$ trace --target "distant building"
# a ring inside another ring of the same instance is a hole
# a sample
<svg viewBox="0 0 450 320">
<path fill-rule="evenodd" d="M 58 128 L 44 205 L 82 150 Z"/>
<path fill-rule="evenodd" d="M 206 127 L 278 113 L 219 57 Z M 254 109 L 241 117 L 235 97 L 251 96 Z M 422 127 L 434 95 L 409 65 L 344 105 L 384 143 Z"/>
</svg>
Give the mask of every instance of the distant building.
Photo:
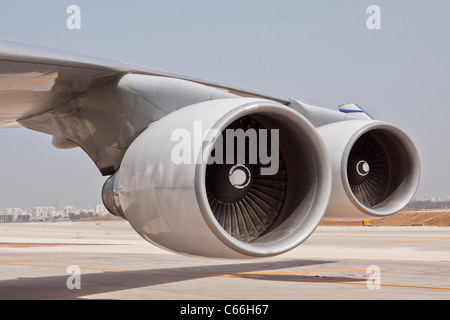
<svg viewBox="0 0 450 320">
<path fill-rule="evenodd" d="M 105 216 L 110 214 L 104 205 L 98 204 L 92 209 L 78 209 L 73 206 L 66 206 L 59 210 L 52 206 L 46 207 L 35 207 L 31 209 L 11 208 L 7 208 L 3 211 L 0 211 L 0 223 L 15 222 L 51 221 L 49 220 L 58 221 L 73 219 L 78 219 L 83 217 L 98 216 Z"/>
<path fill-rule="evenodd" d="M 108 213 L 108 211 L 104 205 L 98 204 L 97 206 L 96 204 L 95 210 L 95 214 L 98 215 L 107 215 Z"/>
<path fill-rule="evenodd" d="M 4 215 L 0 215 L 0 223 L 12 223 L 13 221 L 13 215 L 11 214 L 2 214 Z"/>
<path fill-rule="evenodd" d="M 30 220 L 30 215 L 28 214 L 21 214 L 20 216 L 19 214 L 15 220 L 15 222 L 29 222 Z"/>
<path fill-rule="evenodd" d="M 75 207 L 73 206 L 67 206 L 63 207 L 63 209 L 65 216 L 69 216 L 71 214 L 69 213 L 75 212 Z"/>
<path fill-rule="evenodd" d="M 55 208 L 50 206 L 51 207 L 34 207 L 31 212 L 31 216 L 33 220 L 41 221 L 42 220 L 46 220 L 50 219 L 54 217 L 56 212 Z"/>
</svg>

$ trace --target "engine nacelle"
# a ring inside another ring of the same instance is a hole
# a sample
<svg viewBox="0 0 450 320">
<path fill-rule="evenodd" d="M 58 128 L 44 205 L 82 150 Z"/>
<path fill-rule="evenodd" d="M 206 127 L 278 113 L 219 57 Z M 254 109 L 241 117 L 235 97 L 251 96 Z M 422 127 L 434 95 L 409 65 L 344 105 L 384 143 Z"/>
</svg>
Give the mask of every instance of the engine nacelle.
<svg viewBox="0 0 450 320">
<path fill-rule="evenodd" d="M 272 101 L 247 98 L 231 98 L 204 102 L 189 106 L 174 112 L 149 126 L 129 147 L 122 162 L 120 170 L 105 189 L 119 197 L 109 197 L 108 203 L 119 213 L 123 215 L 143 238 L 164 249 L 187 255 L 226 258 L 266 257 L 280 254 L 294 248 L 308 238 L 321 221 L 328 204 L 331 188 L 331 171 L 329 159 L 324 144 L 314 127 L 303 116 L 287 107 Z"/>
<path fill-rule="evenodd" d="M 415 146 L 406 134 L 397 128 L 380 121 L 366 120 L 353 120 L 333 123 L 318 128 L 319 133 L 325 142 L 332 162 L 333 184 L 329 207 L 324 216 L 334 218 L 360 218 L 368 215 L 374 218 L 380 218 L 396 213 L 408 204 L 416 192 L 420 178 L 420 170 L 419 157 Z"/>
<path fill-rule="evenodd" d="M 117 176 L 118 178 L 119 171 L 106 180 L 102 189 L 102 200 L 107 210 L 114 215 L 121 218 L 126 219 L 121 206 L 119 197 L 118 186 L 118 181 Z"/>
</svg>

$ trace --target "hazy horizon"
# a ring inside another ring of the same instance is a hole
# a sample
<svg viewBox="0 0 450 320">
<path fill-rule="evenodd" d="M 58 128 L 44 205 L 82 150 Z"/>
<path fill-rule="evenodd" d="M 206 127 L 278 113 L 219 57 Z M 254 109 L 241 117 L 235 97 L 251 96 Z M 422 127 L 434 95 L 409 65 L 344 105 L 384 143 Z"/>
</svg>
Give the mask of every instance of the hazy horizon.
<svg viewBox="0 0 450 320">
<path fill-rule="evenodd" d="M 0 38 L 165 70 L 282 97 L 297 99 L 313 105 L 330 108 L 349 102 L 358 103 L 374 117 L 399 127 L 411 137 L 420 153 L 422 174 L 417 196 L 428 194 L 440 197 L 450 195 L 450 170 L 446 169 L 450 159 L 450 152 L 445 138 L 450 136 L 450 91 L 448 87 L 450 71 L 450 18 L 450 2 L 443 0 L 421 1 L 319 1 L 311 2 L 289 1 L 182 1 L 176 0 L 160 2 L 150 1 L 64 1 L 44 0 L 39 2 L 22 0 L 2 4 L 0 14 Z M 70 205 L 82 208 L 89 208 L 101 203 L 101 189 L 105 179 L 82 149 L 62 151 L 51 147 L 51 136 L 22 129 L 0 129 L 0 142 L 3 152 L 0 161 L 0 210 L 9 207 L 31 208 L 38 206 Z M 381 30 L 368 30 L 366 23 L 370 15 L 365 11 L 373 3 L 381 8 Z M 74 4 L 81 8 L 81 30 L 67 29 L 67 8 Z"/>
</svg>

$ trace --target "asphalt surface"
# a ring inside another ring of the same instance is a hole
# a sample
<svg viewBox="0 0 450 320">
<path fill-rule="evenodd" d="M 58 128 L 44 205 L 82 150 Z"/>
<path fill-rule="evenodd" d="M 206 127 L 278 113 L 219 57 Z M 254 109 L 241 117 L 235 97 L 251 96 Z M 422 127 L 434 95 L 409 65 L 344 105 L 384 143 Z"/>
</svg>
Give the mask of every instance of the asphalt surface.
<svg viewBox="0 0 450 320">
<path fill-rule="evenodd" d="M 186 257 L 161 250 L 141 239 L 125 221 L 108 221 L 104 222 L 84 222 L 0 224 L 0 300 L 60 300 L 84 299 L 195 300 L 315 300 L 356 299 L 360 300 L 435 299 L 450 300 L 450 227 L 319 227 L 309 239 L 297 248 L 281 256 L 266 259 L 248 260 L 220 260 Z"/>
</svg>

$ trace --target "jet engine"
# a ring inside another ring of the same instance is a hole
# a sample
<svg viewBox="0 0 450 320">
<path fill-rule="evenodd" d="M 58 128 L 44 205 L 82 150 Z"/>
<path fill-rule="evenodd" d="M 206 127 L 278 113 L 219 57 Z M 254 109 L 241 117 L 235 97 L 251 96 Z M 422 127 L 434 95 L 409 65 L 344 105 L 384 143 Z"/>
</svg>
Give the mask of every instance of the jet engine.
<svg viewBox="0 0 450 320">
<path fill-rule="evenodd" d="M 414 195 L 418 186 L 420 177 L 420 170 L 419 157 L 415 146 L 406 134 L 397 128 L 380 121 L 368 120 L 353 120 L 337 122 L 319 127 L 318 131 L 326 145 L 331 159 L 333 179 L 333 184 L 329 207 L 325 216 L 335 218 L 360 218 L 368 215 L 374 218 L 381 218 L 395 213 L 407 205 Z"/>
<path fill-rule="evenodd" d="M 109 210 L 126 218 L 134 229 L 146 240 L 164 249 L 186 255 L 225 258 L 245 258 L 274 256 L 292 249 L 307 239 L 321 221 L 327 207 L 331 190 L 331 167 L 325 146 L 316 129 L 301 115 L 288 107 L 272 101 L 250 98 L 231 98 L 203 102 L 182 108 L 153 123 L 131 144 L 124 157 L 119 171 L 107 181 L 103 190 L 103 197 Z"/>
</svg>

